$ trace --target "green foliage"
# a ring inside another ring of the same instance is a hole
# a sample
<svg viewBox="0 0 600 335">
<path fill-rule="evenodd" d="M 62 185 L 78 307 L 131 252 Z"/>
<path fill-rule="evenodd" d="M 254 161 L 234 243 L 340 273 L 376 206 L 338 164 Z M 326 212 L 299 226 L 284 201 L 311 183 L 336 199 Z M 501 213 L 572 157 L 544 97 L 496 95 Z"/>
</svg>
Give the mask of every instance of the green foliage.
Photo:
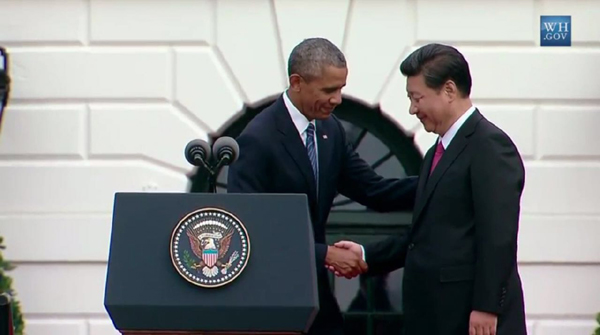
<svg viewBox="0 0 600 335">
<path fill-rule="evenodd" d="M 595 331 L 593 335 L 600 335 L 600 313 L 598 313 L 596 319 L 596 320 L 598 324 L 598 326 Z"/>
<path fill-rule="evenodd" d="M 12 278 L 5 273 L 14 269 L 13 265 L 3 259 L 2 253 L 0 251 L 0 293 L 8 293 L 12 298 L 12 306 L 13 324 L 15 328 L 15 335 L 22 335 L 24 328 L 24 322 L 23 317 L 21 313 L 19 301 L 15 299 L 16 294 L 12 288 Z M 4 249 L 3 239 L 0 235 L 0 249 Z"/>
<path fill-rule="evenodd" d="M 194 261 L 190 254 L 188 250 L 184 250 L 183 255 L 183 261 L 187 267 L 191 270 L 193 269 L 192 266 L 194 265 Z"/>
</svg>

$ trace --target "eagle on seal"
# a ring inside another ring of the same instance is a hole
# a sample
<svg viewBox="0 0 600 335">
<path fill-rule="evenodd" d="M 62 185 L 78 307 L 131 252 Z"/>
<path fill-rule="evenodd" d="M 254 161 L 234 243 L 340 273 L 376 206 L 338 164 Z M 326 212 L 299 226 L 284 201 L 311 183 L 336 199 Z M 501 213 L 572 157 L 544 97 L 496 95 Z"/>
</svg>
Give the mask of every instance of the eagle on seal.
<svg viewBox="0 0 600 335">
<path fill-rule="evenodd" d="M 224 268 L 222 272 L 225 273 L 225 268 L 229 268 L 231 264 L 222 262 L 222 260 L 228 252 L 234 230 L 230 228 L 224 234 L 218 231 L 204 232 L 198 235 L 192 229 L 188 228 L 186 232 L 189 239 L 192 251 L 197 256 L 200 261 L 192 265 L 193 269 L 201 270 L 205 276 L 211 278 L 217 275 L 219 268 Z"/>
</svg>

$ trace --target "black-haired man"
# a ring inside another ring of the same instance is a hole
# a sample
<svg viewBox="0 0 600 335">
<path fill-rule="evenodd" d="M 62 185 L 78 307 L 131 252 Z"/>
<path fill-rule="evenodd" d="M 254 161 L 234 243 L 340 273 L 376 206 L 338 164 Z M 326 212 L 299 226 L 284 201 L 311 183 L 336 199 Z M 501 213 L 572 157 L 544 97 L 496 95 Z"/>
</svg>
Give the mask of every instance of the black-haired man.
<svg viewBox="0 0 600 335">
<path fill-rule="evenodd" d="M 427 131 L 439 135 L 435 143 L 426 154 L 420 175 L 411 230 L 404 236 L 394 236 L 380 242 L 362 247 L 354 242 L 342 241 L 335 245 L 349 250 L 366 259 L 370 274 L 378 274 L 404 267 L 403 292 L 406 335 L 525 335 L 526 331 L 522 286 L 517 266 L 517 239 L 521 198 L 525 176 L 523 163 L 517 148 L 505 133 L 485 118 L 470 101 L 471 77 L 468 64 L 462 54 L 452 47 L 439 44 L 428 44 L 416 50 L 401 63 L 400 70 L 407 79 L 407 91 L 410 102 L 410 114 L 417 116 Z"/>
</svg>

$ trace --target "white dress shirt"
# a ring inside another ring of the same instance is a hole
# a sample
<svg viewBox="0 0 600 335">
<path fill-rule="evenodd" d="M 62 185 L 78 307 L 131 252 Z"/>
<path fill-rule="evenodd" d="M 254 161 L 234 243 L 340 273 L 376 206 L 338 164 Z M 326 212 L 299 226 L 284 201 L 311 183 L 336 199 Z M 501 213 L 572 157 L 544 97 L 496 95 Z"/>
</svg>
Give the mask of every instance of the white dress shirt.
<svg viewBox="0 0 600 335">
<path fill-rule="evenodd" d="M 447 149 L 450 143 L 458 131 L 465 122 L 472 114 L 476 110 L 475 106 L 471 106 L 460 118 L 455 121 L 455 122 L 441 138 L 442 144 L 445 150 Z M 440 140 L 438 136 L 438 144 Z"/>
<path fill-rule="evenodd" d="M 309 123 L 312 123 L 315 128 L 314 137 L 315 153 L 318 158 L 317 133 L 315 120 L 309 121 L 298 109 L 291 101 L 288 96 L 287 89 L 283 95 L 284 102 L 286 107 L 295 126 L 301 138 L 304 145 L 306 146 L 306 142 L 307 136 L 306 131 Z"/>
</svg>

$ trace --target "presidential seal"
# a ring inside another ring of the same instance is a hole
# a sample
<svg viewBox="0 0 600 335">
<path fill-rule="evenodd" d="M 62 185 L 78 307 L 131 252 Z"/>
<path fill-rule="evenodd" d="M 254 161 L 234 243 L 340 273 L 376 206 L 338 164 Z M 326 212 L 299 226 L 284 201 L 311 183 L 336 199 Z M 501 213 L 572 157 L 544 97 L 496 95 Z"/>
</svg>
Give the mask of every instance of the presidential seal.
<svg viewBox="0 0 600 335">
<path fill-rule="evenodd" d="M 209 288 L 219 287 L 230 283 L 242 273 L 248 262 L 250 251 L 250 242 L 248 234 L 242 222 L 233 215 L 223 210 L 215 208 L 205 208 L 193 212 L 184 217 L 176 226 L 171 236 L 170 251 L 172 262 L 178 273 L 189 282 L 198 286 Z"/>
</svg>

